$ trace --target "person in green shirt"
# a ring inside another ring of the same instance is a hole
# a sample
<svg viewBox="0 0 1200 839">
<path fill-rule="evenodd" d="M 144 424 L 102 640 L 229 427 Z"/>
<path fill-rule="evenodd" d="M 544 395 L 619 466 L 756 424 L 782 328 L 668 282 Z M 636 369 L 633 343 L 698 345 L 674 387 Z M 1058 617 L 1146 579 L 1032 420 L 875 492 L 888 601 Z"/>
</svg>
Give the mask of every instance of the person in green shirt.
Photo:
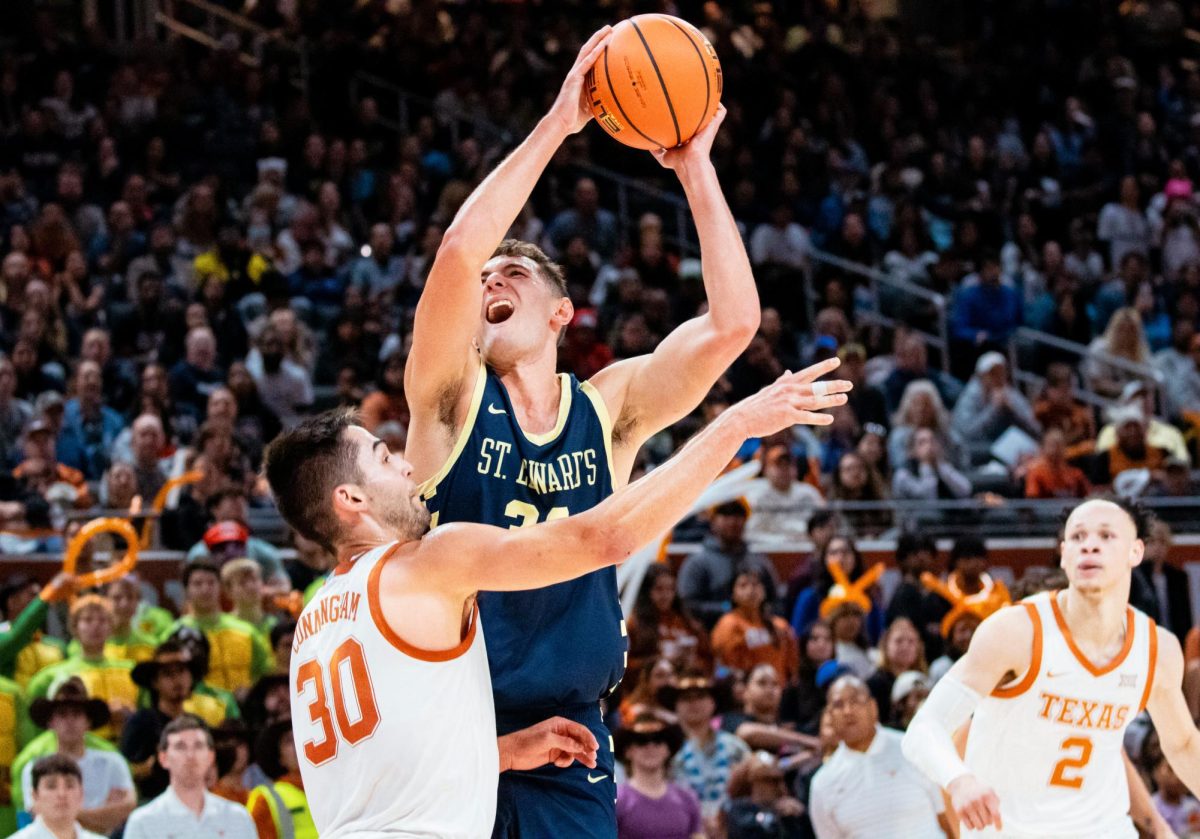
<svg viewBox="0 0 1200 839">
<path fill-rule="evenodd" d="M 75 577 L 61 572 L 41 589 L 33 579 L 23 575 L 16 575 L 8 580 L 0 591 L 0 607 L 3 611 L 5 620 L 0 625 L 0 676 L 12 679 L 24 688 L 33 675 L 45 667 L 62 660 L 64 656 L 63 646 L 60 640 L 46 635 L 42 632 L 50 603 L 66 600 L 74 590 Z"/>
<path fill-rule="evenodd" d="M 47 696 L 50 684 L 68 675 L 79 675 L 90 697 L 106 702 L 114 721 L 100 733 L 112 739 L 118 736 L 123 722 L 137 709 L 138 691 L 131 678 L 133 662 L 109 657 L 106 649 L 114 624 L 113 610 L 108 600 L 100 595 L 88 594 L 76 599 L 69 612 L 69 627 L 80 648 L 79 654 L 42 670 L 30 680 L 28 690 L 30 701 Z"/>
<path fill-rule="evenodd" d="M 280 621 L 277 615 L 267 612 L 263 606 L 264 597 L 262 573 L 258 563 L 246 557 L 231 560 L 223 565 L 220 570 L 221 579 L 225 593 L 233 604 L 233 615 L 252 625 L 265 637 L 269 637 L 272 629 Z"/>
<path fill-rule="evenodd" d="M 207 637 L 210 648 L 209 670 L 206 679 L 213 686 L 236 693 L 245 690 L 273 669 L 273 660 L 268 640 L 252 625 L 221 610 L 220 573 L 215 565 L 198 561 L 185 566 L 183 580 L 188 613 L 176 622 L 173 632 L 180 627 L 199 628 Z"/>
<path fill-rule="evenodd" d="M 38 733 L 29 717 L 27 701 L 23 690 L 12 680 L 0 676 L 0 835 L 8 836 L 17 830 L 17 811 L 12 802 L 10 770 L 18 754 Z"/>
<path fill-rule="evenodd" d="M 110 721 L 108 706 L 103 701 L 89 696 L 81 679 L 68 675 L 51 685 L 51 698 L 41 698 L 31 703 L 30 714 L 33 723 L 48 729 L 33 739 L 18 755 L 12 766 L 12 796 L 14 805 L 19 811 L 26 808 L 26 767 L 38 758 L 58 752 L 66 754 L 79 763 L 83 773 L 84 809 L 79 815 L 80 823 L 89 829 L 110 833 L 120 825 L 137 804 L 128 764 L 111 743 L 96 734 L 95 730 L 107 726 Z"/>
</svg>

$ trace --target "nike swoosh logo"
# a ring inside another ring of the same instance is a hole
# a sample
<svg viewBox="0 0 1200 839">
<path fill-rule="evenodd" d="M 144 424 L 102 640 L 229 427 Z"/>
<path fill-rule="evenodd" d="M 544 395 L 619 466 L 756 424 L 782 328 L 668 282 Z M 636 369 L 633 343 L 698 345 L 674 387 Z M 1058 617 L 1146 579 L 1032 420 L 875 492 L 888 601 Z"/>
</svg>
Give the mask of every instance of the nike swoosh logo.
<svg viewBox="0 0 1200 839">
<path fill-rule="evenodd" d="M 598 781 L 604 780 L 607 776 L 606 774 L 602 774 L 594 777 L 589 773 L 587 779 L 590 784 L 594 784 L 600 782 Z"/>
<path fill-rule="evenodd" d="M 495 415 L 505 415 L 507 412 L 503 409 L 497 408 L 493 403 L 489 403 L 488 408 L 488 413 Z"/>
<path fill-rule="evenodd" d="M 1046 675 L 1048 679 L 1049 678 L 1056 678 L 1061 676 L 1066 675 L 1066 671 L 1055 672 L 1047 671 Z"/>
</svg>

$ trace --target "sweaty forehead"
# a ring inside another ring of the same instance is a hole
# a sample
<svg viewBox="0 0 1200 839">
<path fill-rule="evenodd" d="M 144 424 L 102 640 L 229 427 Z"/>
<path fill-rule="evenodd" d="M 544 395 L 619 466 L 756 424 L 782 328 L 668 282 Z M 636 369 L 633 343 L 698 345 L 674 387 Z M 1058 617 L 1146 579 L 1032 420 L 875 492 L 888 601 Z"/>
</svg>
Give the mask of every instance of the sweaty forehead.
<svg viewBox="0 0 1200 839">
<path fill-rule="evenodd" d="M 519 256 L 495 256 L 486 263 L 483 268 L 484 275 L 498 270 L 502 271 L 507 269 L 511 266 L 521 268 L 532 275 L 536 276 L 538 272 L 538 266 L 533 260 L 527 257 Z"/>
</svg>

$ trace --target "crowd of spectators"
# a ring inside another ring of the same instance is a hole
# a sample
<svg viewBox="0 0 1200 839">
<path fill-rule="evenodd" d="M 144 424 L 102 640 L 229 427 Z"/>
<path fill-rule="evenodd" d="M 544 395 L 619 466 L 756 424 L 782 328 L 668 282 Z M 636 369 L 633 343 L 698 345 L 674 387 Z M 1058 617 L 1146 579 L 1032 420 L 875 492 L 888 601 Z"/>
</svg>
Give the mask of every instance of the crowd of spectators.
<svg viewBox="0 0 1200 839">
<path fill-rule="evenodd" d="M 786 370 L 837 354 L 855 390 L 830 427 L 748 442 L 737 461 L 760 465 L 741 498 L 686 526 L 703 544 L 678 568 L 654 565 L 630 617 L 630 674 L 608 709 L 627 771 L 619 804 L 623 835 L 791 836 L 869 813 L 833 800 L 819 813 L 809 795 L 822 766 L 853 776 L 861 755 L 892 755 L 874 722 L 903 729 L 931 684 L 965 650 L 983 607 L 1003 600 L 980 543 L 960 539 L 943 569 L 926 533 L 970 515 L 887 503 L 968 500 L 993 509 L 1009 498 L 1070 499 L 1104 488 L 1146 497 L 1191 498 L 1200 399 L 1200 75 L 1183 32 L 1198 13 L 1168 0 L 994 4 L 790 3 L 446 3 L 224 2 L 274 33 L 262 66 L 247 66 L 229 44 L 116 44 L 103 16 L 26 0 L 0 60 L 0 552 L 57 552 L 91 511 L 146 512 L 170 479 L 187 474 L 155 527 L 159 543 L 188 557 L 174 603 L 131 577 L 63 604 L 68 589 L 4 577 L 0 698 L 20 710 L 0 737 L 0 827 L 36 815 L 104 834 L 156 835 L 156 819 L 184 817 L 270 837 L 303 794 L 286 725 L 289 613 L 330 560 L 302 542 L 293 561 L 252 526 L 271 503 L 257 477 L 264 445 L 308 411 L 356 404 L 369 430 L 402 450 L 409 416 L 402 384 L 414 307 L 446 226 L 474 186 L 540 116 L 588 33 L 633 12 L 669 10 L 701 25 L 721 56 L 727 116 L 712 155 L 753 264 L 763 306 L 761 331 L 693 416 L 649 442 L 636 468 L 653 468 L 698 426 Z M 644 353 L 703 305 L 700 262 L 677 229 L 673 208 L 640 187 L 676 188 L 649 154 L 629 152 L 590 127 L 560 148 L 510 234 L 539 244 L 562 264 L 576 312 L 561 348 L 561 368 L 584 378 L 618 359 Z M 1189 521 L 1187 507 L 1164 507 L 1133 590 L 1136 602 L 1200 652 L 1169 554 L 1171 524 Z M 1144 742 L 1136 749 L 1163 813 L 1183 820 L 1199 811 Z M 394 80 L 417 96 L 403 132 L 386 127 L 388 96 L 350 84 L 359 70 Z M 881 588 L 857 547 L 862 538 L 896 536 L 900 583 Z M 907 773 L 888 810 L 917 800 L 912 836 L 938 823 L 938 799 Z M 929 341 L 941 314 L 903 286 L 917 286 L 945 297 L 949 347 Z M 814 553 L 792 569 L 780 568 L 759 549 L 809 542 Z M 279 48 L 302 39 L 308 54 L 302 86 Z M 891 279 L 876 290 L 824 253 L 876 270 Z M 1063 344 L 1009 345 L 1021 325 L 1075 344 Z M 922 583 L 924 572 L 941 572 L 950 600 Z M 608 169 L 636 182 L 621 197 Z"/>
</svg>

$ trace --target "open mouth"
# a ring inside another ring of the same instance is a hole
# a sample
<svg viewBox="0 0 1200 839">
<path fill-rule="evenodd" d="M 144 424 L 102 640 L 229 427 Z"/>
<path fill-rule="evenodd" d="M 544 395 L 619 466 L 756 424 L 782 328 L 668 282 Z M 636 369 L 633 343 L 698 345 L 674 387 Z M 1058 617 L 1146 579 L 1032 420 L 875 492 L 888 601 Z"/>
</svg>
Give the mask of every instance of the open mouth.
<svg viewBox="0 0 1200 839">
<path fill-rule="evenodd" d="M 486 308 L 485 315 L 487 322 L 491 324 L 498 324 L 503 322 L 510 318 L 515 311 L 515 307 L 511 301 L 504 299 L 500 299 L 492 302 Z"/>
<path fill-rule="evenodd" d="M 1080 563 L 1078 567 L 1079 571 L 1083 572 L 1101 570 L 1102 566 L 1100 563 L 1092 562 L 1089 561 Z"/>
</svg>

